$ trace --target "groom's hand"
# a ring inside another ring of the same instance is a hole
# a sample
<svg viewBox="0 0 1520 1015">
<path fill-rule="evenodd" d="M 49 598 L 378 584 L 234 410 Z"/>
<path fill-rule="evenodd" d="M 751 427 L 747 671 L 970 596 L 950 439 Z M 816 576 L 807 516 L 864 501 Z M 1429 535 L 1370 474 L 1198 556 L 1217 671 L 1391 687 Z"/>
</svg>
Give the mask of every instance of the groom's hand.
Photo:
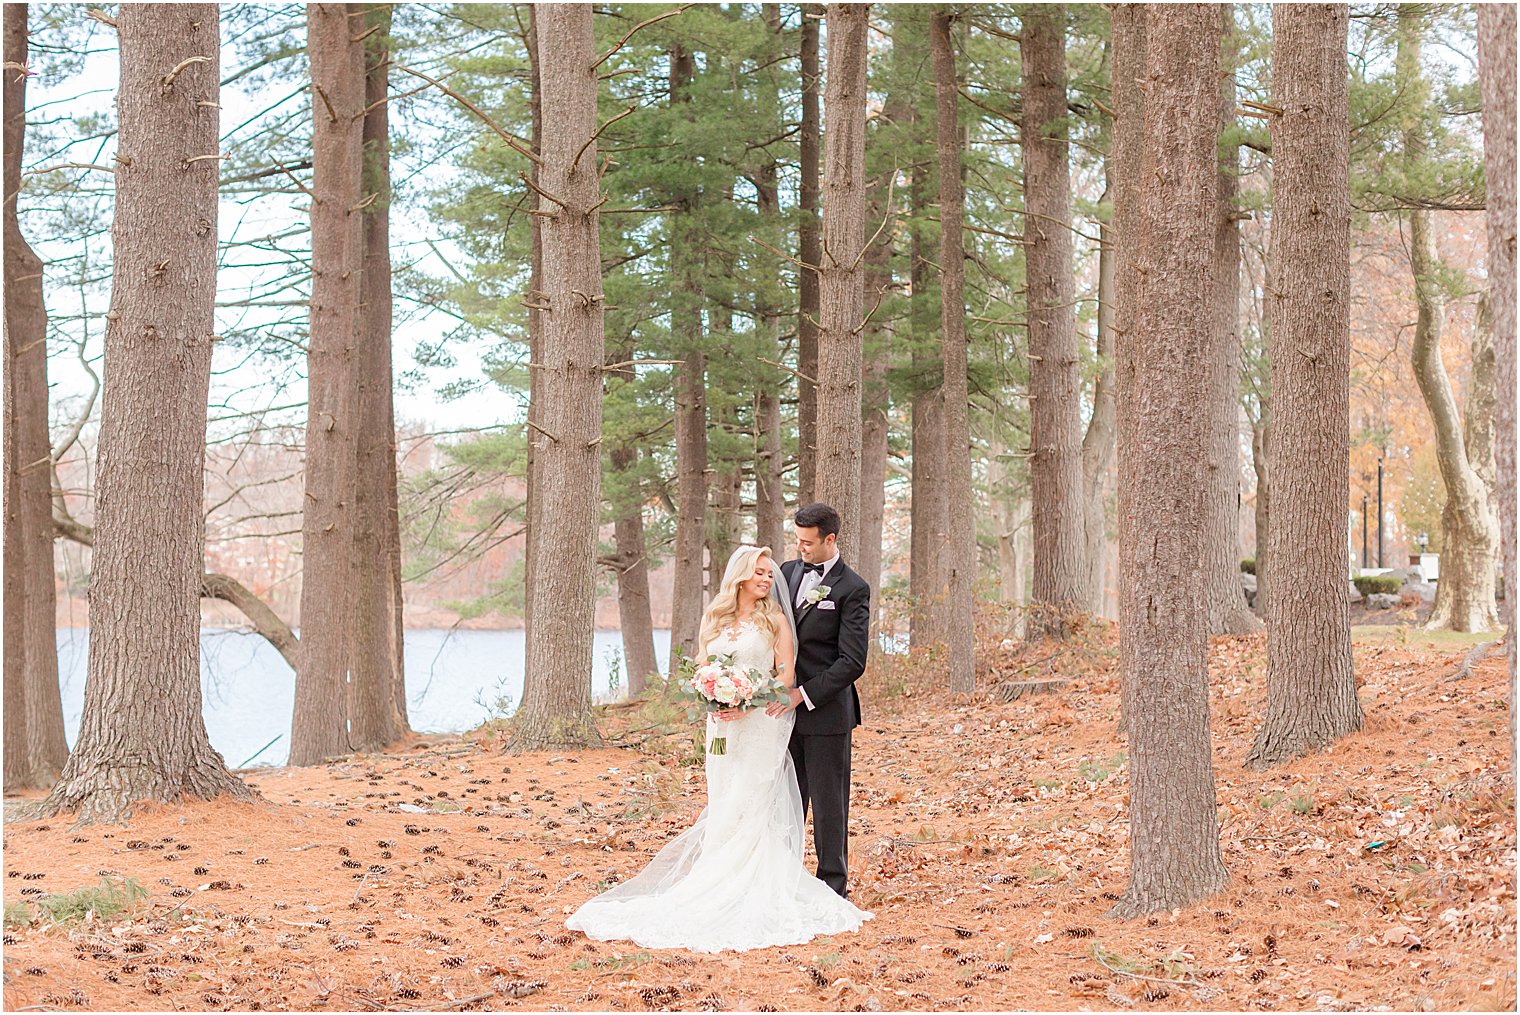
<svg viewBox="0 0 1520 1015">
<path fill-rule="evenodd" d="M 773 702 L 766 707 L 767 714 L 773 717 L 779 717 L 788 711 L 798 708 L 802 701 L 802 693 L 794 687 L 788 690 L 789 703 Z"/>
</svg>

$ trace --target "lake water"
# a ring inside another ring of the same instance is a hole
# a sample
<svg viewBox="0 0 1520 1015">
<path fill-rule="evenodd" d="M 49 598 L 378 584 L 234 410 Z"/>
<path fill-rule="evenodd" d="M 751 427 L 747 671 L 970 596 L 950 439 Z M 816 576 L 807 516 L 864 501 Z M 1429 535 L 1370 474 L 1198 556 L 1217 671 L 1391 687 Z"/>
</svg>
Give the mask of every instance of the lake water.
<svg viewBox="0 0 1520 1015">
<path fill-rule="evenodd" d="M 210 740 L 232 768 L 248 763 L 278 765 L 286 762 L 293 707 L 295 674 L 279 653 L 256 634 L 210 628 L 201 633 L 201 659 L 203 710 Z M 490 716 L 496 700 L 507 699 L 509 712 L 521 701 L 525 666 L 524 631 L 410 630 L 405 632 L 406 685 L 411 726 L 418 731 L 460 731 L 472 728 Z M 58 631 L 60 681 L 67 739 L 72 747 L 81 723 L 87 667 L 88 629 L 66 628 Z M 600 700 L 612 699 L 614 675 L 626 689 L 620 631 L 595 632 L 593 694 Z M 669 630 L 655 631 L 656 654 L 662 670 L 668 666 Z"/>
</svg>

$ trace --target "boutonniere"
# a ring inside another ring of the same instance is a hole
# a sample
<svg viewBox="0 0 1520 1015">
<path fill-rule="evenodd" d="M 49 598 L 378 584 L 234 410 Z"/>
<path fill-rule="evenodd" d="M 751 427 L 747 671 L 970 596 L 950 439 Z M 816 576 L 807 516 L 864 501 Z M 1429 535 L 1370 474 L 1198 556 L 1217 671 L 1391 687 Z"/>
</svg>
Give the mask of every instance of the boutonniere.
<svg viewBox="0 0 1520 1015">
<path fill-rule="evenodd" d="M 817 604 L 828 596 L 831 591 L 831 587 L 826 585 L 820 585 L 808 593 L 807 600 L 811 604 Z"/>
</svg>

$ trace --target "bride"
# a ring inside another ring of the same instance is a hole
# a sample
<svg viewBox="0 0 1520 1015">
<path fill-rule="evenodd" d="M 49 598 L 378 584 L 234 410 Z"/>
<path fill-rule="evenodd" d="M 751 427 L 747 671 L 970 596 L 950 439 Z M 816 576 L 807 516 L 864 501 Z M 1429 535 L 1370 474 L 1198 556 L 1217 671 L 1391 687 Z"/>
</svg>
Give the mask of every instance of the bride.
<svg viewBox="0 0 1520 1015">
<path fill-rule="evenodd" d="M 565 923 L 597 940 L 628 939 L 645 948 L 683 948 L 706 953 L 803 943 L 816 936 L 855 930 L 872 915 L 856 908 L 803 867 L 803 811 L 788 744 L 795 716 L 791 709 L 774 718 L 760 708 L 708 714 L 707 735 L 727 738 L 727 753 L 706 755 L 708 804 L 691 827 L 666 845 L 637 876 L 584 903 Z M 698 642 L 698 661 L 731 653 L 737 666 L 775 672 L 788 687 L 794 683 L 795 640 L 787 600 L 776 588 L 778 575 L 768 547 L 742 546 L 730 557 L 720 589 L 703 616 Z"/>
</svg>

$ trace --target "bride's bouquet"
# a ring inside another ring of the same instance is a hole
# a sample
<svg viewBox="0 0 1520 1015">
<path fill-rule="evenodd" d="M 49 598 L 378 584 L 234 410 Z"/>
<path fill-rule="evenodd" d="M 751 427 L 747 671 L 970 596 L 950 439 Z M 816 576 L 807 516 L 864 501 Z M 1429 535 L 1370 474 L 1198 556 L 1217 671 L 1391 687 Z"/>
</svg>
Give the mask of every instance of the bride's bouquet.
<svg viewBox="0 0 1520 1015">
<path fill-rule="evenodd" d="M 736 665 L 733 654 L 717 656 L 699 666 L 688 663 L 683 669 L 679 687 L 681 694 L 688 702 L 688 709 L 693 719 L 698 715 L 728 709 L 747 710 L 764 707 L 774 701 L 789 701 L 787 689 L 773 672 L 765 673 L 753 668 L 742 668 Z M 726 737 L 716 737 L 707 745 L 708 754 L 721 755 L 726 754 Z"/>
</svg>

